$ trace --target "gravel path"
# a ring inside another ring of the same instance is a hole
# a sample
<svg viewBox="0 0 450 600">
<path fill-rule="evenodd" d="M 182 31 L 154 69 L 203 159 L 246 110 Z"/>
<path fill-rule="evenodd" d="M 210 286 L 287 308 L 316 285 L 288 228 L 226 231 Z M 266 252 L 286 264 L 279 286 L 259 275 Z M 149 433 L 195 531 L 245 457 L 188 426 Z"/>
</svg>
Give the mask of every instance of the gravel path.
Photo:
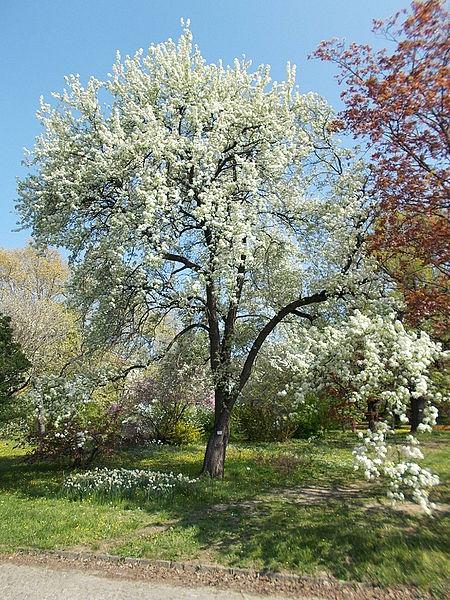
<svg viewBox="0 0 450 600">
<path fill-rule="evenodd" d="M 275 578 L 242 569 L 227 570 L 188 568 L 188 563 L 173 563 L 171 567 L 131 560 L 117 561 L 116 557 L 102 558 L 94 554 L 59 555 L 51 552 L 25 552 L 0 556 L 0 600 L 211 600 L 418 600 L 432 600 L 431 596 L 413 587 L 401 587 L 383 588 L 351 582 L 340 582 L 332 578 L 291 577 Z"/>
<path fill-rule="evenodd" d="M 0 565 L 0 598 L 7 600 L 195 600 L 259 600 L 264 597 L 258 595 L 200 587 L 193 589 L 155 582 L 143 582 L 112 579 L 76 570 L 53 570 L 43 567 L 19 565 L 5 563 Z M 306 600 L 313 600 L 312 596 L 302 598 Z"/>
</svg>

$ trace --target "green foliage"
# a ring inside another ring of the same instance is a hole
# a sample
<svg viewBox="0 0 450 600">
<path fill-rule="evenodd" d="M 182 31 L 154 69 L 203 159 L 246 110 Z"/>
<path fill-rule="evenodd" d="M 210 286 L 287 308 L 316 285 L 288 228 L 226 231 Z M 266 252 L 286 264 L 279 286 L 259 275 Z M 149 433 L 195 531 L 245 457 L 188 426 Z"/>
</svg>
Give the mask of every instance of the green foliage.
<svg viewBox="0 0 450 600">
<path fill-rule="evenodd" d="M 20 344 L 31 364 L 29 369 L 30 375 L 35 376 L 57 372 L 80 352 L 80 334 L 77 320 L 79 315 L 69 308 L 65 300 L 67 283 L 69 275 L 68 267 L 56 250 L 45 249 L 41 252 L 30 246 L 24 248 L 12 249 L 0 249 L 0 311 L 10 316 L 15 338 Z"/>
<path fill-rule="evenodd" d="M 4 315 L 0 315 L 0 411 L 5 403 L 9 401 L 16 390 L 23 384 L 25 373 L 30 366 L 29 362 L 25 356 L 19 344 L 13 338 L 13 334 L 10 317 Z"/>
<path fill-rule="evenodd" d="M 297 404 L 296 408 L 297 422 L 297 428 L 295 434 L 295 438 L 307 438 L 314 436 L 322 435 L 327 431 L 338 429 L 348 429 L 358 422 L 362 420 L 363 416 L 354 403 L 350 403 L 340 398 L 327 396 L 323 394 L 313 394 L 311 393 L 306 395 L 305 401 Z"/>
<path fill-rule="evenodd" d="M 214 407 L 212 406 L 196 405 L 189 413 L 189 422 L 193 423 L 196 427 L 202 434 L 204 437 L 208 438 L 214 429 Z"/>
<path fill-rule="evenodd" d="M 297 428 L 295 432 L 295 437 L 300 438 L 309 438 L 313 436 L 323 435 L 324 431 L 330 428 L 330 421 L 328 417 L 328 407 L 325 402 L 321 401 L 316 397 L 310 397 L 305 403 L 298 406 L 297 415 Z"/>
<path fill-rule="evenodd" d="M 237 406 L 235 410 L 235 421 L 239 432 L 246 441 L 285 441 L 293 436 L 298 426 L 298 416 L 296 412 L 291 410 L 291 407 L 279 404 L 269 400 L 270 401 L 262 401 L 255 404 L 244 403 Z"/>
<path fill-rule="evenodd" d="M 200 442 L 202 438 L 202 432 L 193 422 L 182 420 L 174 424 L 171 430 L 168 434 L 167 439 L 168 443 L 178 446 L 186 444 L 194 444 Z"/>
<path fill-rule="evenodd" d="M 240 400 L 235 409 L 234 420 L 234 428 L 243 439 L 249 441 L 285 441 L 294 435 L 298 425 L 297 404 L 294 394 L 285 392 L 288 381 L 285 372 L 274 367 L 268 350 L 268 354 L 263 353 L 259 358 L 251 378 L 244 389 Z"/>
</svg>

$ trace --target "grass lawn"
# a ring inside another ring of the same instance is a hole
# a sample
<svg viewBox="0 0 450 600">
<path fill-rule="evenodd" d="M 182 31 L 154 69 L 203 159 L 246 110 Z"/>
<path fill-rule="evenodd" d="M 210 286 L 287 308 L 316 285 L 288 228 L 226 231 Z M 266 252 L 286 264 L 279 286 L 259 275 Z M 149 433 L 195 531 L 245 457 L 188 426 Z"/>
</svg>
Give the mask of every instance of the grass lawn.
<svg viewBox="0 0 450 600">
<path fill-rule="evenodd" d="M 302 573 L 328 572 L 339 578 L 386 584 L 414 584 L 444 597 L 450 571 L 449 548 L 449 516 L 439 513 L 433 519 L 412 510 L 394 510 L 379 503 L 380 490 L 366 484 L 353 469 L 351 451 L 355 438 L 349 434 L 330 435 L 312 442 L 297 440 L 281 444 L 232 444 L 228 453 L 225 481 L 201 480 L 190 492 L 139 504 L 131 500 L 104 503 L 92 499 L 80 501 L 67 500 L 61 492 L 61 482 L 69 471 L 67 467 L 45 464 L 31 465 L 24 460 L 24 453 L 7 442 L 0 442 L 0 552 L 10 552 L 22 547 L 96 550 L 128 556 L 188 560 Z M 123 452 L 96 466 L 103 466 L 168 470 L 194 476 L 199 472 L 203 456 L 203 446 L 178 448 L 158 447 L 136 452 Z M 449 502 L 449 450 L 450 432 L 439 431 L 422 437 L 427 456 L 426 463 L 440 476 L 442 484 L 432 493 L 436 502 Z"/>
</svg>

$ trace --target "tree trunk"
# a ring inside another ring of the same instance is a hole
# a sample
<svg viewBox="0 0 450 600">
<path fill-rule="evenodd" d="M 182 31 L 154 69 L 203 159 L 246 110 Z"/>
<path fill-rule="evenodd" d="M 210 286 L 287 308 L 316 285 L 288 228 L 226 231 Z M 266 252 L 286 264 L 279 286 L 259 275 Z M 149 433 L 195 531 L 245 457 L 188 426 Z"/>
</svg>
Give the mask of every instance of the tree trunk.
<svg viewBox="0 0 450 600">
<path fill-rule="evenodd" d="M 36 420 L 37 422 L 38 442 L 38 446 L 37 450 L 39 454 L 43 453 L 46 429 L 46 422 L 44 412 L 39 408 Z"/>
<path fill-rule="evenodd" d="M 425 406 L 425 400 L 422 396 L 418 398 L 411 398 L 411 405 L 410 422 L 411 430 L 410 428 L 411 433 L 417 432 L 418 425 L 422 423 L 423 419 L 423 414 Z"/>
<path fill-rule="evenodd" d="M 368 420 L 368 424 L 370 431 L 374 432 L 376 428 L 376 424 L 378 420 L 377 402 L 372 400 L 368 402 L 368 409 L 366 414 Z"/>
<path fill-rule="evenodd" d="M 214 429 L 209 438 L 206 449 L 202 470 L 202 474 L 215 478 L 223 478 L 224 474 L 225 456 L 229 439 L 230 427 L 231 408 L 233 403 L 229 397 L 225 400 L 220 392 L 216 391 L 215 398 L 216 407 L 215 408 L 215 416 Z"/>
</svg>

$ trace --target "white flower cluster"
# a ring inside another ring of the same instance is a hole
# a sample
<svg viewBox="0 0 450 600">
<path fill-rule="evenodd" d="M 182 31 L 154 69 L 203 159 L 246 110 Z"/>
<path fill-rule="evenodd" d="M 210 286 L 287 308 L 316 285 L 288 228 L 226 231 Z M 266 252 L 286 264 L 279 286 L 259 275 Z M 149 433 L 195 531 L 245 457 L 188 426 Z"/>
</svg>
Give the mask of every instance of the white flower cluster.
<svg viewBox="0 0 450 600">
<path fill-rule="evenodd" d="M 65 92 L 56 95 L 57 107 L 43 103 L 38 115 L 44 129 L 29 157 L 33 173 L 19 185 L 19 210 L 37 241 L 67 248 L 74 258 L 73 290 L 94 328 L 110 333 L 117 320 L 138 322 L 141 314 L 165 309 L 178 310 L 187 322 L 205 315 L 206 285 L 214 283 L 218 308 L 240 301 L 264 318 L 268 305 L 263 291 L 270 287 L 270 307 L 279 310 L 279 304 L 322 289 L 336 294 L 344 289 L 361 293 L 373 271 L 362 257 L 360 241 L 366 226 L 367 201 L 361 193 L 364 179 L 362 165 L 349 165 L 350 155 L 333 136 L 330 126 L 334 118 L 332 108 L 315 93 L 301 95 L 295 85 L 295 68 L 288 64 L 286 82 L 272 82 L 268 65 L 250 71 L 250 62 L 236 59 L 232 66 L 207 63 L 193 42 L 187 25 L 177 43 L 171 40 L 116 61 L 111 74 L 103 83 L 92 77 L 84 87 L 77 76 L 68 77 Z M 267 258 L 276 260 L 276 273 L 267 285 Z M 252 285 L 252 276 L 265 276 L 264 286 Z M 111 104 L 102 103 L 106 95 Z"/>
<path fill-rule="evenodd" d="M 53 436 L 61 440 L 72 437 L 73 432 L 69 432 L 68 425 L 72 426 L 80 408 L 89 403 L 96 388 L 106 384 L 117 373 L 112 367 L 103 367 L 65 377 L 52 374 L 42 375 L 33 379 L 32 384 L 23 395 L 24 400 L 28 404 L 31 415 L 38 423 L 41 430 L 46 431 L 50 426 Z M 88 431 L 80 430 L 75 437 L 74 444 L 75 448 L 83 448 L 90 439 Z"/>
<path fill-rule="evenodd" d="M 64 431 L 63 427 L 64 423 L 72 417 L 76 411 L 78 406 L 89 402 L 92 392 L 92 381 L 83 375 L 76 375 L 72 377 L 62 377 L 50 374 L 41 376 L 33 381 L 33 385 L 26 392 L 25 397 L 31 406 L 35 415 L 41 424 L 47 425 L 50 422 L 57 431 L 61 427 L 63 428 L 57 433 L 57 437 L 64 437 Z"/>
<path fill-rule="evenodd" d="M 349 318 L 338 325 L 331 325 L 323 328 L 313 327 L 303 330 L 301 337 L 290 339 L 293 349 L 283 352 L 281 368 L 289 369 L 292 374 L 291 387 L 298 392 L 298 398 L 303 402 L 309 393 L 322 393 L 331 398 L 335 395 L 353 405 L 364 415 L 370 404 L 385 407 L 390 424 L 396 416 L 401 423 L 407 423 L 412 399 L 422 397 L 425 403 L 422 423 L 418 426 L 418 432 L 430 431 L 436 422 L 438 412 L 432 402 L 446 400 L 436 389 L 430 376 L 430 367 L 438 360 L 446 356 L 439 343 L 435 343 L 425 332 L 408 331 L 394 316 L 365 315 L 357 310 Z M 356 466 L 363 470 L 367 480 L 383 479 L 387 482 L 389 498 L 403 499 L 405 494 L 429 511 L 428 488 L 438 482 L 437 478 L 413 461 L 423 458 L 416 439 L 412 436 L 408 436 L 404 445 L 389 444 L 386 439 L 391 430 L 387 422 L 379 422 L 375 431 L 362 435 L 363 442 L 355 451 Z"/>
<path fill-rule="evenodd" d="M 186 488 L 196 483 L 198 479 L 192 479 L 181 474 L 177 474 L 155 471 L 132 469 L 119 469 L 98 468 L 69 476 L 64 482 L 63 488 L 70 496 L 80 498 L 95 495 L 107 498 L 114 497 L 131 497 L 137 494 L 149 498 Z"/>
<path fill-rule="evenodd" d="M 321 328 L 311 327 L 297 343 L 298 350 L 290 355 L 289 360 L 300 376 L 295 378 L 301 393 L 336 386 L 344 389 L 349 401 L 363 405 L 371 400 L 386 401 L 390 410 L 404 422 L 408 421 L 406 414 L 411 398 L 424 397 L 428 402 L 421 430 L 430 430 L 438 413 L 430 401 L 443 400 L 442 395 L 435 389 L 429 375 L 429 369 L 443 354 L 441 345 L 435 342 L 424 332 L 407 331 L 394 316 L 365 315 L 356 309 L 351 316 L 337 325 Z"/>
<path fill-rule="evenodd" d="M 434 506 L 429 500 L 429 489 L 439 483 L 439 478 L 428 470 L 408 459 L 419 459 L 424 458 L 419 448 L 417 439 L 412 436 L 407 436 L 406 443 L 402 445 L 388 444 L 387 437 L 391 432 L 387 424 L 379 421 L 375 431 L 367 431 L 365 435 L 360 431 L 361 444 L 356 447 L 353 453 L 356 461 L 355 468 L 363 470 L 367 480 L 384 479 L 388 485 L 387 496 L 394 502 L 401 501 L 408 497 L 418 504 L 426 514 L 430 514 Z"/>
</svg>

